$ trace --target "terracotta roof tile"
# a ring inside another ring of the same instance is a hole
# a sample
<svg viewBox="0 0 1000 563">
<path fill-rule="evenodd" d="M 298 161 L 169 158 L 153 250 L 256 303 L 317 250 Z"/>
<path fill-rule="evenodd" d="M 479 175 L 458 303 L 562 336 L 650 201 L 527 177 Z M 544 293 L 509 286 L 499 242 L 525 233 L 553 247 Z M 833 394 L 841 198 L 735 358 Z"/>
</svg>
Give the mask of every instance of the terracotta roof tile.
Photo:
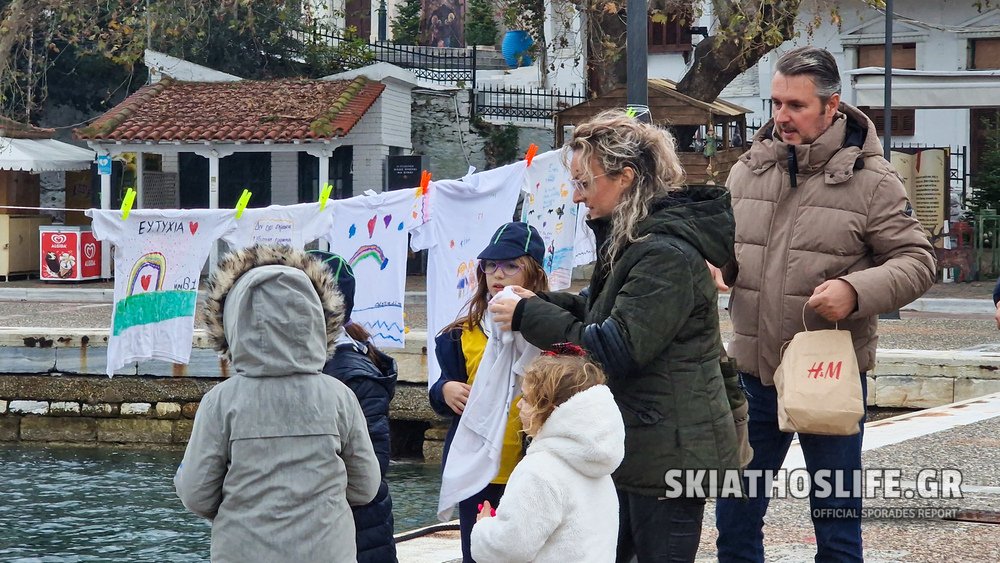
<svg viewBox="0 0 1000 563">
<path fill-rule="evenodd" d="M 32 139 L 46 139 L 54 137 L 55 133 L 55 129 L 41 128 L 28 124 L 23 123 L 4 117 L 0 116 L 0 136 L 11 138 Z"/>
<path fill-rule="evenodd" d="M 75 130 L 78 139 L 129 141 L 266 141 L 287 141 L 299 139 L 324 139 L 347 135 L 384 90 L 383 84 L 359 77 L 351 81 L 307 80 L 245 81 L 218 83 L 182 82 L 167 78 L 155 84 L 144 87 L 110 110 L 87 127 Z"/>
</svg>

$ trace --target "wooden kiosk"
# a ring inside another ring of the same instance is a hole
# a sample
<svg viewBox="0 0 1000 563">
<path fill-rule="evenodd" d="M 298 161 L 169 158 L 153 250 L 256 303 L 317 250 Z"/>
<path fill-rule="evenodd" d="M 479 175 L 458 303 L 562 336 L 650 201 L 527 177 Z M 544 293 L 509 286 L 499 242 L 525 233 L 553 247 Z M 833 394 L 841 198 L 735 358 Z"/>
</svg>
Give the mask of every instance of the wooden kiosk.
<svg viewBox="0 0 1000 563">
<path fill-rule="evenodd" d="M 746 115 L 752 111 L 720 98 L 709 104 L 677 92 L 675 82 L 664 79 L 649 79 L 648 84 L 648 103 L 654 124 L 669 129 L 676 127 L 698 128 L 695 147 L 690 142 L 678 147 L 678 153 L 689 183 L 711 183 L 724 184 L 730 169 L 740 155 L 744 152 L 747 140 L 746 125 Z M 566 128 L 586 121 L 605 109 L 626 108 L 626 87 L 622 86 L 596 98 L 559 111 L 555 116 L 555 146 L 563 146 Z M 711 138 L 715 138 L 714 151 L 705 148 Z"/>
</svg>

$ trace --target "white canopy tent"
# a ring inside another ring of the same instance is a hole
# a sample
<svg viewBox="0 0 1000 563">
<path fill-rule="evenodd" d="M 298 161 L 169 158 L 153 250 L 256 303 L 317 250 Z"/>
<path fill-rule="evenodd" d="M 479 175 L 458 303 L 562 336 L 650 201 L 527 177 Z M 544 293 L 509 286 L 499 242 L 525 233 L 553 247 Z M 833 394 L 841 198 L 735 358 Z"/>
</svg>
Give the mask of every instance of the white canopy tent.
<svg viewBox="0 0 1000 563">
<path fill-rule="evenodd" d="M 1000 70 L 968 71 L 932 71 L 892 69 L 892 103 L 893 107 L 918 108 L 955 108 L 992 107 L 1000 104 Z M 879 67 L 867 67 L 846 72 L 852 77 L 854 97 L 853 105 L 880 108 L 884 105 L 884 69 Z"/>
<path fill-rule="evenodd" d="M 89 169 L 94 161 L 96 153 L 94 151 L 52 139 L 28 139 L 4 137 L 0 137 L 0 170 L 25 171 L 34 173 L 54 171 L 68 171 Z"/>
</svg>

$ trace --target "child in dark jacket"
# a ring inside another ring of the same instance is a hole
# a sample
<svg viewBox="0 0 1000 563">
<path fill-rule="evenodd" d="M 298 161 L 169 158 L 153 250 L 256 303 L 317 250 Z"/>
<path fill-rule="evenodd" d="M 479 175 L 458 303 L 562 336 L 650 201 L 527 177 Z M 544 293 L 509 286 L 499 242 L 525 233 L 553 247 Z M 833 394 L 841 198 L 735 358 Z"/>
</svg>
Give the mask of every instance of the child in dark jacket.
<svg viewBox="0 0 1000 563">
<path fill-rule="evenodd" d="M 468 305 L 467 314 L 444 329 L 435 339 L 436 353 L 442 372 L 440 377 L 429 389 L 430 404 L 439 415 L 451 417 L 451 425 L 446 437 L 443 465 L 448 465 L 452 444 L 487 345 L 485 314 L 489 300 L 507 286 L 520 284 L 534 291 L 544 291 L 547 287 L 547 278 L 541 264 L 545 253 L 544 242 L 537 230 L 522 222 L 512 222 L 504 225 L 494 234 L 489 245 L 479 255 L 476 290 Z M 521 424 L 517 407 L 513 405 L 509 410 L 497 472 L 482 490 L 458 503 L 463 559 L 465 563 L 473 561 L 470 550 L 470 535 L 476 520 L 479 504 L 488 501 L 495 507 L 500 500 L 508 478 L 523 454 L 520 432 Z"/>
<path fill-rule="evenodd" d="M 394 394 L 397 376 L 396 362 L 378 349 L 370 342 L 370 336 L 364 328 L 349 319 L 353 308 L 356 282 L 352 268 L 341 256 L 323 251 L 310 251 L 329 268 L 344 299 L 344 328 L 337 336 L 334 353 L 324 366 L 323 372 L 336 378 L 349 387 L 356 395 L 366 418 L 368 429 L 381 471 L 381 483 L 377 494 L 370 504 L 353 508 L 356 531 L 358 563 L 391 563 L 396 561 L 396 552 L 393 537 L 392 501 L 385 478 L 390 458 L 389 405 Z"/>
</svg>

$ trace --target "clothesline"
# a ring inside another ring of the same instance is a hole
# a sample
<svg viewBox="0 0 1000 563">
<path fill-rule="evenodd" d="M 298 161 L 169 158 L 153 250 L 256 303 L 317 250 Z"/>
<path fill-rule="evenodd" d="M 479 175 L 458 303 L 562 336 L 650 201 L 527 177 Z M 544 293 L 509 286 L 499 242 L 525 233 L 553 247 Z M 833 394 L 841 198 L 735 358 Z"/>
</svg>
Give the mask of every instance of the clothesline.
<svg viewBox="0 0 1000 563">
<path fill-rule="evenodd" d="M 0 205 L 0 209 L 32 210 L 39 211 L 86 211 L 87 208 L 70 208 L 48 207 L 41 207 L 19 206 Z"/>
</svg>

